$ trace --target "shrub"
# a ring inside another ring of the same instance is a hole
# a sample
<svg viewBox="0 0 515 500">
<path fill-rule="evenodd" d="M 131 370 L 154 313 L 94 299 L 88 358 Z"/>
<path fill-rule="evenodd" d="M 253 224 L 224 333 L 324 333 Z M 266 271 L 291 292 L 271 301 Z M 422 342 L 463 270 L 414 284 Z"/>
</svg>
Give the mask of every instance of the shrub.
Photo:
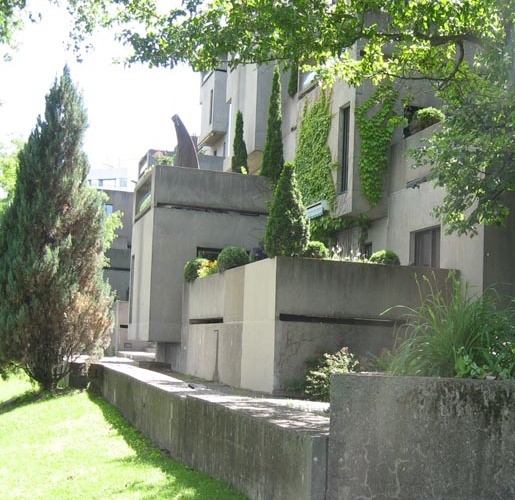
<svg viewBox="0 0 515 500">
<path fill-rule="evenodd" d="M 268 178 L 274 191 L 279 180 L 283 168 L 284 160 L 282 135 L 281 94 L 281 80 L 278 66 L 275 66 L 273 75 L 272 86 L 269 104 L 269 109 L 265 142 L 263 147 L 262 164 L 260 174 Z"/>
<path fill-rule="evenodd" d="M 369 262 L 379 264 L 400 265 L 400 260 L 396 253 L 390 250 L 384 249 L 372 254 L 369 259 Z"/>
<path fill-rule="evenodd" d="M 283 256 L 299 256 L 303 254 L 309 240 L 309 222 L 299 189 L 296 181 L 293 163 L 286 163 L 284 167 L 276 189 L 274 201 L 270 209 L 265 235 L 265 247 L 268 257 Z"/>
<path fill-rule="evenodd" d="M 199 272 L 205 264 L 209 262 L 207 259 L 201 258 L 196 258 L 188 261 L 185 266 L 184 271 L 184 278 L 186 282 L 191 283 L 195 281 L 199 276 Z"/>
<path fill-rule="evenodd" d="M 329 258 L 329 252 L 327 248 L 323 242 L 317 241 L 310 241 L 307 246 L 303 254 L 303 257 L 319 259 L 325 259 Z"/>
<path fill-rule="evenodd" d="M 233 156 L 231 162 L 232 171 L 239 173 L 247 172 L 248 168 L 248 156 L 246 146 L 244 139 L 243 126 L 243 117 L 242 112 L 238 110 L 236 120 L 234 141 L 233 142 Z"/>
<path fill-rule="evenodd" d="M 203 262 L 198 272 L 198 277 L 201 278 L 206 277 L 210 275 L 218 273 L 219 269 L 217 260 L 212 261 L 206 260 L 207 261 Z"/>
<path fill-rule="evenodd" d="M 413 134 L 424 129 L 441 121 L 445 118 L 443 112 L 433 107 L 428 107 L 419 110 L 415 113 L 413 119 L 410 124 L 409 129 L 410 133 Z"/>
<path fill-rule="evenodd" d="M 349 352 L 348 347 L 344 347 L 333 354 L 325 354 L 317 361 L 312 369 L 308 373 L 306 377 L 305 394 L 310 399 L 321 401 L 330 401 L 330 379 L 332 374 L 337 373 L 348 373 L 357 371 L 358 363 L 353 354 Z"/>
<path fill-rule="evenodd" d="M 420 308 L 408 310 L 406 327 L 406 338 L 399 346 L 390 366 L 390 370 L 393 374 L 449 377 L 482 378 L 489 376 L 504 379 L 515 377 L 515 301 L 504 307 L 494 289 L 488 289 L 479 297 L 468 297 L 469 288 L 467 283 L 463 294 L 461 283 L 455 276 L 451 274 L 452 295 L 447 301 L 442 292 L 430 283 L 430 292 L 427 297 L 422 298 Z"/>
<path fill-rule="evenodd" d="M 223 249 L 220 253 L 218 257 L 218 265 L 219 271 L 223 271 L 229 269 L 247 264 L 249 261 L 249 257 L 247 251 L 241 247 L 231 246 Z"/>
</svg>

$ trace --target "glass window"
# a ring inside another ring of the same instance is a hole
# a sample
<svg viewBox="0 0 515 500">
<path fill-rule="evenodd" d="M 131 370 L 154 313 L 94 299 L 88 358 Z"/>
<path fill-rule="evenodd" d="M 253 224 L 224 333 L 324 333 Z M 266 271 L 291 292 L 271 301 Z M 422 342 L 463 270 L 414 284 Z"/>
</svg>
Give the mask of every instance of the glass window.
<svg viewBox="0 0 515 500">
<path fill-rule="evenodd" d="M 440 265 L 440 227 L 435 227 L 430 229 L 419 231 L 414 233 L 414 264 L 417 266 L 438 268 Z"/>
<path fill-rule="evenodd" d="M 299 91 L 301 94 L 310 90 L 316 86 L 316 74 L 313 70 L 309 72 L 299 72 Z"/>
<path fill-rule="evenodd" d="M 349 151 L 350 129 L 350 107 L 348 106 L 340 109 L 340 159 L 341 167 L 340 171 L 339 188 L 340 192 L 346 192 L 348 188 L 349 162 Z"/>
<path fill-rule="evenodd" d="M 111 204 L 105 204 L 105 209 L 108 216 L 112 215 L 113 211 L 113 205 Z"/>
</svg>

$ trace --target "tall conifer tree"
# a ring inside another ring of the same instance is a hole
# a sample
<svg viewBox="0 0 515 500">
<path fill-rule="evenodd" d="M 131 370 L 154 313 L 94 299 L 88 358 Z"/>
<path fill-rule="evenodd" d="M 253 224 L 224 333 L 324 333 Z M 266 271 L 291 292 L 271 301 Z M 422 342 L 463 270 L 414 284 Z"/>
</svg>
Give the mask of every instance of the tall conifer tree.
<svg viewBox="0 0 515 500">
<path fill-rule="evenodd" d="M 299 256 L 303 254 L 308 244 L 310 235 L 309 222 L 296 179 L 294 164 L 288 162 L 284 166 L 275 194 L 274 200 L 270 210 L 265 233 L 265 251 L 269 257 L 282 256 Z"/>
<path fill-rule="evenodd" d="M 4 374 L 13 366 L 20 367 L 45 390 L 54 388 L 68 370 L 67 361 L 105 345 L 111 323 L 110 308 L 112 301 L 109 286 L 103 281 L 105 212 L 102 195 L 87 185 L 86 178 L 89 167 L 82 145 L 87 119 L 81 96 L 73 84 L 67 67 L 61 77 L 57 79 L 46 98 L 45 116 L 37 119 L 37 124 L 19 155 L 19 170 L 13 199 L 4 216 L 0 242 L 0 368 Z"/>
<path fill-rule="evenodd" d="M 240 110 L 239 112 L 238 110 L 236 118 L 235 133 L 233 146 L 232 169 L 233 172 L 242 173 L 244 168 L 246 172 L 248 168 L 248 156 L 247 151 L 246 144 L 244 140 L 243 125 L 243 116 Z"/>
<path fill-rule="evenodd" d="M 280 73 L 278 66 L 275 66 L 274 69 L 267 126 L 267 130 L 263 154 L 261 174 L 269 179 L 274 188 L 278 183 L 284 163 L 282 132 L 281 92 Z"/>
</svg>

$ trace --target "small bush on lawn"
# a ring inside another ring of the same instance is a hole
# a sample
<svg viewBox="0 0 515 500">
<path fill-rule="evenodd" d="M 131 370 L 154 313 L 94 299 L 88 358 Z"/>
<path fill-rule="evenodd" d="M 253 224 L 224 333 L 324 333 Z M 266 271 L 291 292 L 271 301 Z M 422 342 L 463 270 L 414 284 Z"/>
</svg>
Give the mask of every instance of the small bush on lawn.
<svg viewBox="0 0 515 500">
<path fill-rule="evenodd" d="M 344 347 L 333 354 L 325 354 L 315 363 L 313 367 L 308 373 L 306 377 L 305 393 L 308 398 L 319 401 L 324 401 L 328 402 L 330 399 L 330 378 L 333 373 L 345 373 L 356 372 L 358 367 L 358 362 L 352 353 L 350 353 L 348 347 Z"/>
<path fill-rule="evenodd" d="M 249 263 L 249 257 L 247 251 L 241 247 L 231 246 L 223 249 L 220 253 L 218 257 L 218 267 L 220 271 L 222 271 L 244 265 Z"/>
<path fill-rule="evenodd" d="M 306 249 L 303 254 L 303 257 L 319 259 L 325 259 L 329 258 L 329 252 L 327 248 L 323 242 L 317 241 L 310 241 L 307 245 Z"/>
<path fill-rule="evenodd" d="M 391 250 L 383 249 L 372 254 L 369 259 L 370 263 L 382 264 L 393 265 L 400 265 L 400 260 L 396 253 Z"/>
<path fill-rule="evenodd" d="M 199 277 L 199 273 L 203 266 L 205 266 L 209 261 L 206 259 L 200 258 L 196 258 L 188 261 L 185 266 L 184 271 L 184 278 L 186 282 L 191 283 L 195 281 Z"/>
</svg>

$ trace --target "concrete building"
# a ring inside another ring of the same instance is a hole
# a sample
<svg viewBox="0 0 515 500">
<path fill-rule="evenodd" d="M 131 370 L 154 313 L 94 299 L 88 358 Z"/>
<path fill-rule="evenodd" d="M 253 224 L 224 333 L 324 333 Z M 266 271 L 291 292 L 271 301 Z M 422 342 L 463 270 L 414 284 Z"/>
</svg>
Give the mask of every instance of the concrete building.
<svg viewBox="0 0 515 500">
<path fill-rule="evenodd" d="M 103 168 L 91 168 L 88 177 L 88 182 L 91 187 L 95 187 L 101 189 L 115 190 L 128 191 L 133 192 L 136 184 L 135 174 L 129 169 L 124 167 L 119 167 L 107 166 Z"/>
<path fill-rule="evenodd" d="M 133 243 L 131 251 L 131 273 L 129 321 L 129 340 L 157 342 L 157 360 L 174 364 L 181 354 L 182 309 L 185 264 L 190 260 L 207 253 L 215 254 L 227 246 L 240 246 L 250 250 L 263 238 L 268 210 L 265 202 L 270 199 L 267 181 L 262 177 L 212 171 L 208 170 L 156 165 L 143 174 L 136 189 L 133 218 Z"/>
<path fill-rule="evenodd" d="M 355 120 L 355 109 L 374 92 L 370 84 L 357 89 L 340 82 L 331 89 L 331 126 L 328 142 L 333 160 L 340 166 L 333 174 L 337 197 L 333 216 L 351 218 L 366 214 L 370 222 L 365 242 L 360 242 L 360 230 L 356 228 L 342 229 L 336 237 L 344 252 L 357 251 L 369 253 L 386 248 L 393 250 L 398 254 L 403 265 L 411 264 L 436 268 L 458 268 L 475 291 L 480 291 L 494 283 L 515 283 L 515 268 L 512 264 L 512 253 L 515 243 L 515 216 L 514 211 L 503 228 L 481 227 L 475 237 L 448 235 L 431 211 L 443 201 L 444 191 L 427 180 L 428 169 L 412 169 L 412 161 L 405 153 L 410 149 L 420 147 L 422 139 L 430 136 L 435 125 L 405 138 L 402 129 L 395 133 L 391 147 L 382 200 L 372 208 L 361 192 L 358 165 L 360 154 L 360 143 Z M 247 65 L 238 67 L 229 72 L 224 68 L 202 75 L 201 91 L 202 119 L 200 142 L 209 154 L 223 156 L 224 170 L 230 170 L 235 118 L 238 109 L 243 113 L 245 138 L 252 172 L 259 170 L 263 146 L 272 76 L 272 66 Z M 282 81 L 283 94 L 282 105 L 284 157 L 286 161 L 294 161 L 297 147 L 303 108 L 318 99 L 322 90 L 315 82 L 312 73 L 298 73 L 298 90 L 292 98 L 287 92 L 290 74 L 285 72 Z M 431 93 L 419 86 L 406 89 L 413 97 L 407 113 L 423 107 L 439 105 Z M 511 294 L 515 293 L 515 289 L 510 284 Z"/>
</svg>

